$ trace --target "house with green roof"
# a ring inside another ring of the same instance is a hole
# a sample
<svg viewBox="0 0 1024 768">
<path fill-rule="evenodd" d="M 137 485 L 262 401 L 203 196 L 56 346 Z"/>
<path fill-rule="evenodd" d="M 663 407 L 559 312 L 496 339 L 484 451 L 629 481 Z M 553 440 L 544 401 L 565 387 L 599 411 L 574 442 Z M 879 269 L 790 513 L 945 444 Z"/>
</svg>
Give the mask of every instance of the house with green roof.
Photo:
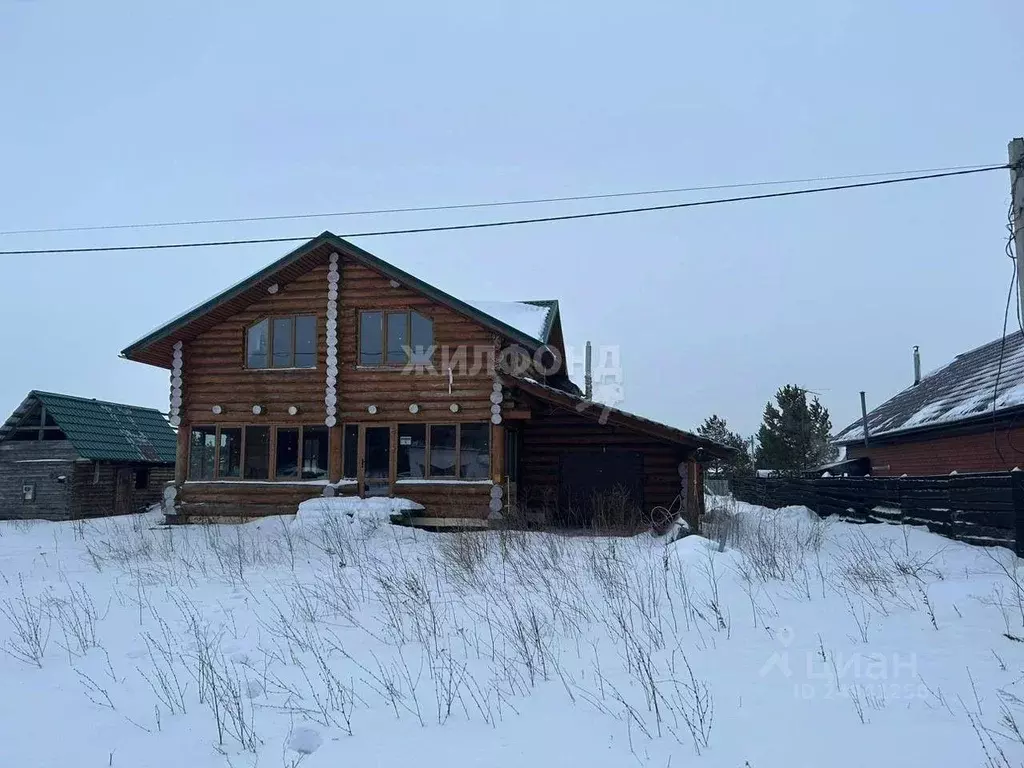
<svg viewBox="0 0 1024 768">
<path fill-rule="evenodd" d="M 165 415 L 154 409 L 33 390 L 0 427 L 0 519 L 31 519 L 62 520 L 138 512 L 162 500 L 163 485 L 173 479 L 177 438 Z"/>
</svg>

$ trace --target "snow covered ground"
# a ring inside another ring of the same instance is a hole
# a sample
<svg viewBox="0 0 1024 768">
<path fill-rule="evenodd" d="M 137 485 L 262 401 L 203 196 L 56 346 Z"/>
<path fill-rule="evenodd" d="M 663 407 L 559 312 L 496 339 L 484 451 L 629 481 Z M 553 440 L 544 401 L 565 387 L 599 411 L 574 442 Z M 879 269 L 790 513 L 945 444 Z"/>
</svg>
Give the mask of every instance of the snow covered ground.
<svg viewBox="0 0 1024 768">
<path fill-rule="evenodd" d="M 427 533 L 387 525 L 388 505 L 357 513 L 326 500 L 307 503 L 298 518 L 271 518 L 245 525 L 158 529 L 153 515 L 75 523 L 0 523 L 0 715 L 0 766 L 168 766 L 321 766 L 706 766 L 713 768 L 820 766 L 1020 766 L 1024 758 L 1024 594 L 1017 560 L 1008 551 L 976 549 L 914 529 L 819 522 L 801 508 L 773 512 L 740 504 L 724 504 L 711 534 L 726 546 L 695 536 L 670 545 L 646 535 L 624 540 L 513 532 Z"/>
</svg>

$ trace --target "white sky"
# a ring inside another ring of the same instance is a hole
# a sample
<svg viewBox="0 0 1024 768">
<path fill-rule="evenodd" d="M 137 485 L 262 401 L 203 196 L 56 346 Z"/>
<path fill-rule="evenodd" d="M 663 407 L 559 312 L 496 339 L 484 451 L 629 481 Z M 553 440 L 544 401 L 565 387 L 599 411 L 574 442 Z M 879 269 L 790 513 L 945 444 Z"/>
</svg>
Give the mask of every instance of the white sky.
<svg viewBox="0 0 1024 768">
<path fill-rule="evenodd" d="M 100 3 L 0 0 L 0 230 L 435 204 L 735 182 L 1005 161 L 1007 140 L 1024 132 L 1024 103 L 1018 90 L 1024 55 L 1019 36 L 1024 6 L 1010 0 L 911 2 L 677 3 L 548 2 L 389 4 L 315 3 Z M 1003 252 L 1009 186 L 1005 171 L 975 177 L 776 201 L 527 227 L 358 240 L 356 244 L 457 295 L 477 299 L 560 299 L 568 343 L 621 346 L 626 408 L 686 428 L 716 411 L 746 435 L 756 430 L 765 401 L 789 381 L 821 392 L 838 430 L 858 415 L 861 388 L 876 405 L 911 382 L 911 345 L 920 344 L 925 371 L 999 334 L 1010 269 Z M 167 408 L 167 373 L 115 357 L 128 342 L 289 250 L 286 245 L 226 249 L 37 257 L 0 257 L 1 413 L 8 414 L 32 387 Z M 168 229 L 0 237 L 0 249 L 98 245 L 150 241 L 295 235 L 452 223 L 604 207 L 588 204 Z"/>
</svg>

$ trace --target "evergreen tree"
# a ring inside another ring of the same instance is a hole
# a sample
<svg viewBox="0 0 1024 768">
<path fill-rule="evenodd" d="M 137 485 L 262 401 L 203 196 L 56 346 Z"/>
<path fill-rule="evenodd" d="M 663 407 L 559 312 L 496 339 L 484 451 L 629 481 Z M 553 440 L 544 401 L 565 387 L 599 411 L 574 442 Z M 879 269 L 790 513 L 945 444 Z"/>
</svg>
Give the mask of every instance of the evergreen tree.
<svg viewBox="0 0 1024 768">
<path fill-rule="evenodd" d="M 807 391 L 794 385 L 787 385 L 778 390 L 775 396 L 777 406 L 770 402 L 765 405 L 763 422 L 757 434 L 759 444 L 756 454 L 756 466 L 760 468 L 794 472 L 812 468 L 831 461 L 836 452 L 830 442 L 831 422 L 828 411 L 815 396 L 808 404 Z"/>
<path fill-rule="evenodd" d="M 697 430 L 697 435 L 735 449 L 736 452 L 730 460 L 716 460 L 712 462 L 712 468 L 733 476 L 752 473 L 752 459 L 748 450 L 747 443 L 740 434 L 730 430 L 725 419 L 714 414 L 707 418 Z"/>
</svg>

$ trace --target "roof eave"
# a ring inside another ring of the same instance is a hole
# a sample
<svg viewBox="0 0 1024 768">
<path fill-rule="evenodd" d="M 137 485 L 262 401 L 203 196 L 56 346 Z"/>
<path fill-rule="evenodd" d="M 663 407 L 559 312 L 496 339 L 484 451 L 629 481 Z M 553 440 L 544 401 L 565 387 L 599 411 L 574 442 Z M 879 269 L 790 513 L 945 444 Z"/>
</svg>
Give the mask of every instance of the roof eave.
<svg viewBox="0 0 1024 768">
<path fill-rule="evenodd" d="M 545 343 L 546 339 L 536 339 L 490 315 L 486 314 L 446 292 L 429 284 L 332 233 L 325 231 L 264 268 L 182 315 L 161 326 L 122 350 L 119 356 L 132 361 L 153 364 L 150 360 L 141 359 L 140 354 L 151 345 L 186 327 L 221 304 L 237 297 L 319 247 L 328 244 L 338 251 L 354 258 L 388 277 L 438 301 L 533 351 Z M 545 324 L 545 335 L 551 331 L 551 312 Z"/>
<path fill-rule="evenodd" d="M 873 440 L 886 441 L 890 439 L 901 439 L 905 437 L 916 437 L 930 433 L 935 433 L 968 427 L 996 424 L 1008 418 L 1024 414 L 1024 404 L 997 410 L 994 415 L 990 413 L 983 413 L 958 419 L 934 423 L 917 427 L 874 433 L 869 431 L 868 436 L 869 442 Z M 859 437 L 845 439 L 838 437 L 832 442 L 836 446 L 846 446 L 863 444 L 864 437 L 862 433 Z"/>
</svg>

